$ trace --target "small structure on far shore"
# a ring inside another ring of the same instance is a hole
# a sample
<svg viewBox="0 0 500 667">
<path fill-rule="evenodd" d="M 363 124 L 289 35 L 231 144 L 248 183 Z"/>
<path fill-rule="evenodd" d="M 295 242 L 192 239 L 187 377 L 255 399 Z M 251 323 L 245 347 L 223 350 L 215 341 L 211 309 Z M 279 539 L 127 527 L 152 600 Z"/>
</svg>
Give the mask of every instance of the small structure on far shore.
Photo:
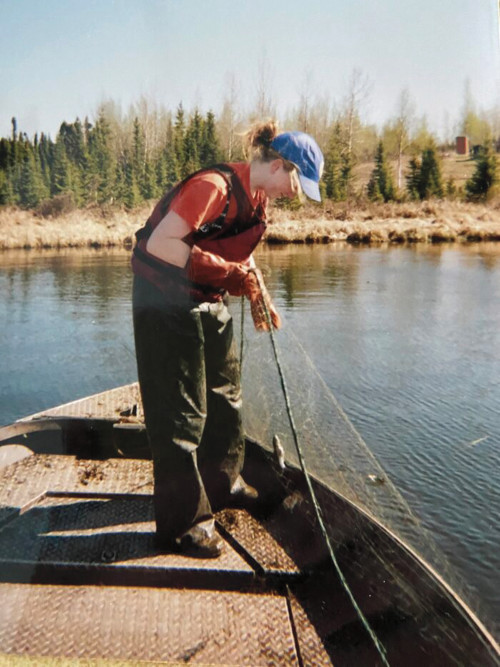
<svg viewBox="0 0 500 667">
<path fill-rule="evenodd" d="M 470 149 L 469 140 L 467 136 L 456 136 L 456 150 L 457 154 L 462 155 L 469 155 Z"/>
</svg>

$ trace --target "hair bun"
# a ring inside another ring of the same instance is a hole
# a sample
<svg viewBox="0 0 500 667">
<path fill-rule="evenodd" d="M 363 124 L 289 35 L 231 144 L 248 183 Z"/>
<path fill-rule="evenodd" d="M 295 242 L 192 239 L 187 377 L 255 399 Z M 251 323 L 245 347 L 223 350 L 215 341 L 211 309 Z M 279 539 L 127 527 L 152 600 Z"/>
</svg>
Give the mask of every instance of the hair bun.
<svg viewBox="0 0 500 667">
<path fill-rule="evenodd" d="M 273 120 L 269 120 L 269 121 L 255 125 L 250 130 L 247 135 L 248 136 L 249 144 L 252 148 L 269 148 L 272 142 L 277 135 L 277 131 L 278 127 L 277 122 Z"/>
<path fill-rule="evenodd" d="M 269 148 L 277 133 L 276 123 L 270 123 L 262 126 L 259 136 L 259 143 L 265 147 Z"/>
</svg>

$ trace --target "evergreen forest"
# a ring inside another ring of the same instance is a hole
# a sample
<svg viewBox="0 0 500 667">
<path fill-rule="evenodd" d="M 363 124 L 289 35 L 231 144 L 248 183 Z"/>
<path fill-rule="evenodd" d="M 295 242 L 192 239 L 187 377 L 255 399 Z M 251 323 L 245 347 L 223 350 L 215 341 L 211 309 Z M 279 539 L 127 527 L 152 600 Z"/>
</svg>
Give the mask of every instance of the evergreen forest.
<svg viewBox="0 0 500 667">
<path fill-rule="evenodd" d="M 15 206 L 55 213 L 78 207 L 114 205 L 132 209 L 145 201 L 157 199 L 177 181 L 198 169 L 218 162 L 243 160 L 241 139 L 245 125 L 233 108 L 224 107 L 219 117 L 211 110 L 203 114 L 197 109 L 187 114 L 181 103 L 174 112 L 148 108 L 144 104 L 123 117 L 112 102 L 101 105 L 92 123 L 87 119 L 61 123 L 55 140 L 43 133 L 28 137 L 13 117 L 11 137 L 0 138 L 0 206 Z M 283 125 L 310 132 L 316 137 L 325 155 L 325 167 L 321 186 L 325 197 L 337 201 L 361 197 L 375 201 L 460 197 L 470 201 L 484 201 L 498 181 L 494 133 L 488 123 L 470 112 L 463 120 L 461 130 L 475 135 L 475 140 L 480 142 L 475 173 L 459 194 L 452 182 L 443 183 L 439 154 L 454 146 L 439 144 L 423 122 L 414 123 L 402 96 L 399 115 L 389 121 L 382 130 L 362 124 L 355 101 L 330 123 L 317 109 L 305 116 L 301 109 Z M 355 164 L 373 161 L 373 171 L 367 185 L 361 188 L 355 177 Z M 390 160 L 398 165 L 395 173 L 391 171 Z M 403 156 L 407 158 L 405 171 L 402 170 Z"/>
</svg>

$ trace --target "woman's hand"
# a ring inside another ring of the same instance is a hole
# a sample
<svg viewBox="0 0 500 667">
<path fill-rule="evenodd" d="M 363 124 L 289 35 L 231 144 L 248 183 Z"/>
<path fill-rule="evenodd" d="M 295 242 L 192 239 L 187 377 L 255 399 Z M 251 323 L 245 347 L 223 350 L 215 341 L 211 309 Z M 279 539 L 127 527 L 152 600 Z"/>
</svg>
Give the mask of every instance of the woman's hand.
<svg viewBox="0 0 500 667">
<path fill-rule="evenodd" d="M 244 293 L 250 301 L 251 312 L 255 327 L 259 331 L 270 331 L 270 326 L 269 319 L 274 329 L 279 329 L 282 325 L 281 319 L 271 300 L 263 280 L 261 272 L 257 269 L 253 269 L 248 272 L 244 282 Z"/>
</svg>

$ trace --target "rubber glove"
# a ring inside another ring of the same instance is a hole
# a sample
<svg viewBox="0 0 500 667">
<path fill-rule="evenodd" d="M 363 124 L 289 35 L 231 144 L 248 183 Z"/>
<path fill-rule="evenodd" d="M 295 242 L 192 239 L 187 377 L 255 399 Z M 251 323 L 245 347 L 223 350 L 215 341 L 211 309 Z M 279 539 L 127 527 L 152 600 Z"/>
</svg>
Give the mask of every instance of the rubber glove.
<svg viewBox="0 0 500 667">
<path fill-rule="evenodd" d="M 270 331 L 268 318 L 269 316 L 274 329 L 279 329 L 282 325 L 281 319 L 271 300 L 263 280 L 261 272 L 257 269 L 250 269 L 244 281 L 243 286 L 245 296 L 250 300 L 251 313 L 256 330 L 261 331 Z M 266 313 L 267 308 L 268 316 Z"/>
</svg>

